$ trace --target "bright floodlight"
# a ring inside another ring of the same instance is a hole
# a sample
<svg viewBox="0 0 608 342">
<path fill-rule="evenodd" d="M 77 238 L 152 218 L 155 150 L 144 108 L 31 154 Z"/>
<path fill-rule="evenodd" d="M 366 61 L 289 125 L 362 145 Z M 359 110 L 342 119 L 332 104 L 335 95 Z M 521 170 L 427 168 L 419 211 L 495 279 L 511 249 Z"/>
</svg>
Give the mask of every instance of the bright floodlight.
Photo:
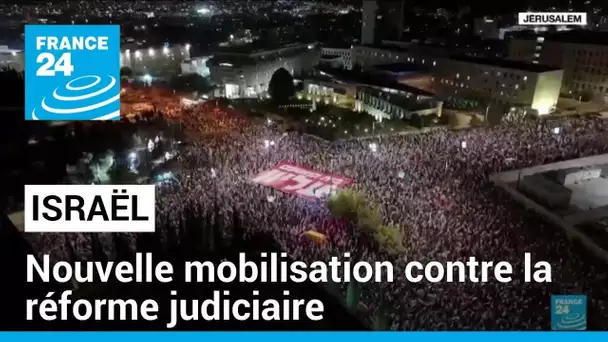
<svg viewBox="0 0 608 342">
<path fill-rule="evenodd" d="M 155 145 L 153 141 L 151 140 L 149 140 L 147 145 L 148 151 L 152 152 L 151 151 L 155 148 Z"/>
<path fill-rule="evenodd" d="M 136 152 L 132 152 L 129 154 L 129 158 L 132 160 L 134 160 L 138 157 L 137 156 Z"/>
<path fill-rule="evenodd" d="M 200 8 L 202 9 L 198 9 L 197 12 L 200 14 L 208 14 L 210 13 L 210 9 L 206 8 Z"/>
<path fill-rule="evenodd" d="M 273 121 L 270 119 L 268 119 L 267 122 L 269 125 L 272 124 Z"/>
<path fill-rule="evenodd" d="M 155 54 L 155 52 L 153 48 L 149 48 L 148 52 L 149 56 L 153 57 Z"/>
<path fill-rule="evenodd" d="M 149 83 L 150 82 L 152 81 L 152 76 L 149 74 L 145 74 L 143 77 L 143 79 L 144 81 Z"/>
<path fill-rule="evenodd" d="M 165 159 L 169 159 L 171 156 L 172 155 L 168 152 L 165 152 Z"/>
<path fill-rule="evenodd" d="M 191 45 L 190 44 L 186 44 L 185 47 L 186 50 L 190 50 Z"/>
<path fill-rule="evenodd" d="M 466 149 L 467 147 L 467 143 L 466 141 L 462 141 L 461 144 L 461 148 Z"/>
<path fill-rule="evenodd" d="M 168 55 L 169 53 L 169 49 L 166 45 L 164 48 L 163 46 L 163 54 Z"/>
<path fill-rule="evenodd" d="M 559 128 L 561 127 L 557 127 L 553 128 L 553 133 L 555 134 L 559 134 L 561 129 Z"/>
<path fill-rule="evenodd" d="M 274 141 L 270 141 L 270 146 L 274 146 L 275 144 L 275 142 Z"/>
<path fill-rule="evenodd" d="M 376 143 L 371 143 L 370 142 L 369 147 L 372 152 L 376 152 L 377 151 L 377 147 L 378 147 Z"/>
</svg>

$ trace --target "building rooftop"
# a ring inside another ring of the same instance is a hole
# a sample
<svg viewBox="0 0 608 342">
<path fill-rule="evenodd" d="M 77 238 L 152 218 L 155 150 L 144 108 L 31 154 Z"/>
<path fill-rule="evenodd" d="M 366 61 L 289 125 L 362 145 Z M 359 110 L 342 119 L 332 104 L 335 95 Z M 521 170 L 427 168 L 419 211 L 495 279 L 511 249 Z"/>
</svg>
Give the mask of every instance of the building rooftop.
<svg viewBox="0 0 608 342">
<path fill-rule="evenodd" d="M 431 108 L 437 106 L 437 102 L 435 100 L 427 98 L 422 99 L 417 97 L 415 94 L 409 96 L 396 93 L 387 92 L 380 89 L 367 86 L 357 86 L 357 89 L 364 92 L 377 97 L 382 98 L 391 103 L 408 111 L 414 111 Z"/>
<path fill-rule="evenodd" d="M 367 73 L 341 69 L 318 66 L 317 70 L 321 71 L 324 75 L 341 82 L 348 83 L 393 89 L 410 93 L 414 95 L 427 96 L 431 97 L 435 95 L 430 92 L 403 84 L 396 81 L 389 77 L 384 77 L 379 75 L 375 75 Z"/>
<path fill-rule="evenodd" d="M 575 30 L 571 30 L 567 31 L 562 31 L 550 33 L 544 32 L 540 34 L 532 31 L 526 31 L 519 34 L 516 38 L 525 39 L 534 39 L 541 36 L 545 38 L 545 41 L 551 41 L 576 44 L 604 45 L 608 45 L 608 31 Z"/>
<path fill-rule="evenodd" d="M 453 56 L 449 58 L 451 60 L 468 63 L 486 65 L 508 69 L 514 69 L 526 71 L 535 73 L 539 73 L 560 70 L 560 68 L 549 66 L 543 65 L 503 59 L 491 58 L 484 58 L 476 57 L 464 56 L 458 55 L 460 56 Z"/>
<path fill-rule="evenodd" d="M 268 52 L 276 50 L 301 47 L 308 45 L 308 43 L 289 41 L 290 42 L 256 40 L 254 42 L 247 44 L 224 47 L 219 47 L 216 49 L 216 53 L 221 54 L 236 54 L 251 55 L 268 51 Z"/>
</svg>

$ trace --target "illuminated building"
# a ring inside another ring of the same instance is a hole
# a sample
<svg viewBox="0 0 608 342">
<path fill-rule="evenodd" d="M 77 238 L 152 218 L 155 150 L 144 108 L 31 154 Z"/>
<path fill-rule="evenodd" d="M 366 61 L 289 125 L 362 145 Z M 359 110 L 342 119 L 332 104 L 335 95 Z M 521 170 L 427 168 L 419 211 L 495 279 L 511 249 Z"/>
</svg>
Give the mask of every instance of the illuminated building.
<svg viewBox="0 0 608 342">
<path fill-rule="evenodd" d="M 134 44 L 131 48 L 123 46 L 120 57 L 121 68 L 129 68 L 134 75 L 144 75 L 148 74 L 156 77 L 171 76 L 181 72 L 181 63 L 190 58 L 190 44 L 143 48 Z"/>
<path fill-rule="evenodd" d="M 433 84 L 437 95 L 443 98 L 465 98 L 481 100 L 489 104 L 509 105 L 532 109 L 539 115 L 549 114 L 554 110 L 557 103 L 564 74 L 563 70 L 555 67 L 514 61 L 468 57 L 454 57 L 437 60 L 437 65 L 433 70 Z"/>
<path fill-rule="evenodd" d="M 321 52 L 321 57 L 320 64 L 328 64 L 335 68 L 343 68 L 348 70 L 352 69 L 352 48 L 342 48 L 322 47 Z"/>
<path fill-rule="evenodd" d="M 320 51 L 316 45 L 302 44 L 292 44 L 272 49 L 253 50 L 242 47 L 216 53 L 207 63 L 211 73 L 211 78 L 214 83 L 222 86 L 222 95 L 229 98 L 250 97 L 257 97 L 263 95 L 267 90 L 272 75 L 280 68 L 284 68 L 295 76 L 311 70 L 319 63 Z"/>
<path fill-rule="evenodd" d="M 9 49 L 8 46 L 0 46 L 0 69 L 6 69 L 4 68 L 13 69 L 20 72 L 24 70 L 24 59 L 23 52 L 19 50 Z"/>
<path fill-rule="evenodd" d="M 564 69 L 564 81 L 561 92 L 576 95 L 587 91 L 596 98 L 605 102 L 608 100 L 608 32 L 576 31 L 569 31 L 539 36 L 520 37 L 512 39 L 509 48 L 509 58 L 524 61 L 558 67 Z"/>
<path fill-rule="evenodd" d="M 207 61 L 213 57 L 209 56 L 204 56 L 202 57 L 195 57 L 182 61 L 181 66 L 181 70 L 182 74 L 197 74 L 203 77 L 207 77 L 210 76 L 210 71 L 207 65 Z"/>
</svg>

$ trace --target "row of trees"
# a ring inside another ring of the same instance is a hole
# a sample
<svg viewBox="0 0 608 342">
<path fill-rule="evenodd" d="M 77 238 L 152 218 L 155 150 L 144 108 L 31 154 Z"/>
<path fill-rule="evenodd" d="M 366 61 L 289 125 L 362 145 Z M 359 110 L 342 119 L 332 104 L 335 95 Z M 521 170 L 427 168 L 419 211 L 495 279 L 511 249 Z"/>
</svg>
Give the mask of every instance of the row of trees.
<svg viewBox="0 0 608 342">
<path fill-rule="evenodd" d="M 393 255 L 405 252 L 404 237 L 403 231 L 400 227 L 393 225 L 386 225 L 382 224 L 382 216 L 377 205 L 371 202 L 360 192 L 354 190 L 346 189 L 329 198 L 327 204 L 332 214 L 338 217 L 347 219 L 353 229 L 354 236 L 361 242 L 365 244 L 373 243 L 377 249 L 388 254 Z"/>
<path fill-rule="evenodd" d="M 406 237 L 403 230 L 398 226 L 390 224 L 386 225 L 382 223 L 382 216 L 377 205 L 371 202 L 360 192 L 354 190 L 346 189 L 331 197 L 327 201 L 328 207 L 333 215 L 346 219 L 357 242 L 357 249 L 350 254 L 359 262 L 362 258 L 362 252 L 367 248 L 374 248 L 389 257 L 405 252 L 406 248 L 404 242 Z M 348 285 L 346 299 L 346 305 L 352 311 L 358 310 L 361 294 L 361 284 L 352 280 Z M 390 323 L 388 317 L 389 306 L 383 299 L 374 321 L 374 330 L 388 330 Z"/>
</svg>

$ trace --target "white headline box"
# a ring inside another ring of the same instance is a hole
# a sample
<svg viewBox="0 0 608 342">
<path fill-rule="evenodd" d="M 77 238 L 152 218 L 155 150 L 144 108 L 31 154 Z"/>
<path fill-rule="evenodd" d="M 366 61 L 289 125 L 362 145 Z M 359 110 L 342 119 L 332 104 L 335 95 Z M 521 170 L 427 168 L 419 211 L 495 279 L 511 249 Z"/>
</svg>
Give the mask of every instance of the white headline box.
<svg viewBox="0 0 608 342">
<path fill-rule="evenodd" d="M 155 185 L 25 185 L 24 232 L 101 233 L 155 232 Z"/>
<path fill-rule="evenodd" d="M 518 24 L 521 25 L 543 26 L 548 25 L 574 25 L 583 26 L 587 25 L 587 13 L 583 12 L 520 12 L 518 15 Z"/>
</svg>

